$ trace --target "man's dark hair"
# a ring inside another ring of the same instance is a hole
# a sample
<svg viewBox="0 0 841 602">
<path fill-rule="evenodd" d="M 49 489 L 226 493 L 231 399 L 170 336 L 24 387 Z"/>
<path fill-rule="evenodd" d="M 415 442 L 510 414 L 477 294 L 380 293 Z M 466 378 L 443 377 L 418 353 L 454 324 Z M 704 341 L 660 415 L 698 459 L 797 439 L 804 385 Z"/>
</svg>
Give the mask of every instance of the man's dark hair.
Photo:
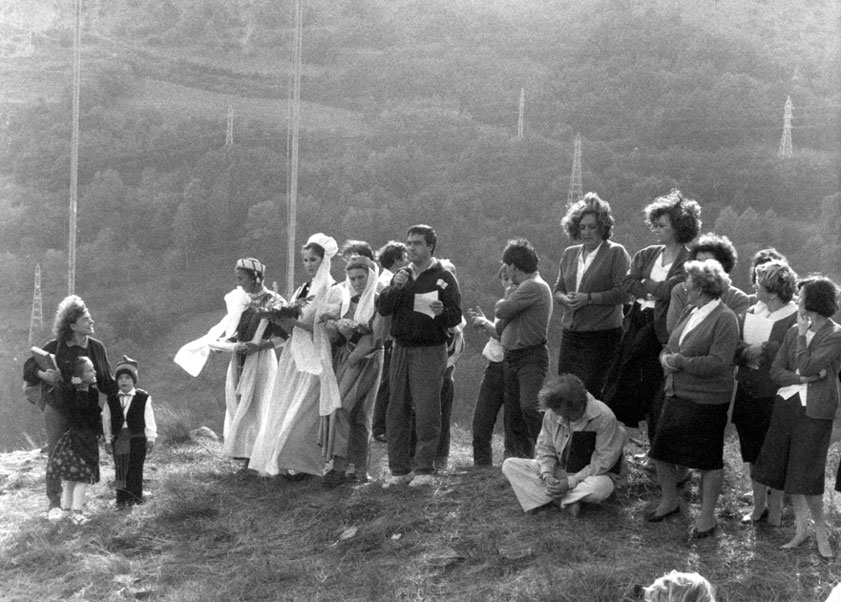
<svg viewBox="0 0 841 602">
<path fill-rule="evenodd" d="M 380 265 L 384 268 L 390 270 L 395 263 L 403 259 L 406 253 L 406 245 L 401 242 L 391 240 L 378 251 L 377 255 Z"/>
<path fill-rule="evenodd" d="M 367 257 L 373 261 L 374 259 L 374 253 L 370 244 L 364 241 L 350 239 L 345 241 L 340 251 L 340 256 L 345 257 L 351 254 Z"/>
<path fill-rule="evenodd" d="M 432 247 L 431 254 L 434 254 L 435 249 L 437 242 L 437 237 L 433 228 L 427 225 L 422 224 L 418 224 L 409 228 L 407 232 L 407 236 L 412 235 L 423 235 L 425 240 L 426 245 Z"/>
<path fill-rule="evenodd" d="M 573 410 L 579 410 L 587 406 L 587 390 L 581 379 L 569 372 L 555 376 L 549 377 L 538 394 L 539 406 L 545 410 L 551 410 L 559 413 L 568 409 Z"/>
<path fill-rule="evenodd" d="M 526 273 L 532 273 L 536 271 L 539 263 L 539 258 L 533 246 L 525 239 L 522 238 L 509 240 L 502 254 L 502 263 L 513 265 L 518 269 Z"/>
</svg>

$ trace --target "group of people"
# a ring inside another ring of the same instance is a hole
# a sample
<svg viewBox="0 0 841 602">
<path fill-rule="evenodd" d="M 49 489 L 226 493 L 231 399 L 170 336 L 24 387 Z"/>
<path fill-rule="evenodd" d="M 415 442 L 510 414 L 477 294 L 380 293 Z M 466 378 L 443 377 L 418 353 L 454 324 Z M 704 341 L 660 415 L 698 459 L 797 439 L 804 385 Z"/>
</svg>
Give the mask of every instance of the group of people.
<svg viewBox="0 0 841 602">
<path fill-rule="evenodd" d="M 66 518 L 81 526 L 90 520 L 84 511 L 87 487 L 100 481 L 99 442 L 103 439 L 106 452 L 114 457 L 116 508 L 125 509 L 143 502 L 143 470 L 147 452 L 153 449 L 157 436 L 157 427 L 150 393 L 136 387 L 138 379 L 138 362 L 124 355 L 112 371 L 104 345 L 94 337 L 94 321 L 83 300 L 71 294 L 59 304 L 54 321 L 54 338 L 44 345 L 42 357 L 51 358 L 44 367 L 34 356 L 24 363 L 24 380 L 27 385 L 38 389 L 39 405 L 44 415 L 49 453 L 46 471 L 46 489 L 49 502 L 47 518 L 54 521 Z"/>
<path fill-rule="evenodd" d="M 656 524 L 680 512 L 679 487 L 692 468 L 701 471 L 701 506 L 689 535 L 698 539 L 716 534 L 715 508 L 722 484 L 724 431 L 731 418 L 754 484 L 754 508 L 743 520 L 780 525 L 783 493 L 791 495 L 797 529 L 787 548 L 805 542 L 808 515 L 814 519 L 819 554 L 832 557 L 822 510 L 826 458 L 839 397 L 838 376 L 841 369 L 841 327 L 831 319 L 839 308 L 837 286 L 819 274 L 800 279 L 782 254 L 768 248 L 756 254 L 751 265 L 752 293 L 744 293 L 730 283 L 738 254 L 727 237 L 701 232 L 700 205 L 675 190 L 646 206 L 643 216 L 658 240 L 631 257 L 623 246 L 610 240 L 615 222 L 609 204 L 592 192 L 570 207 L 561 224 L 573 244 L 563 251 L 554 288 L 540 276 L 538 253 L 526 239 L 512 239 L 504 247 L 498 272 L 502 295 L 488 315 L 477 305 L 464 311 L 454 265 L 435 257 L 437 235 L 423 223 L 408 228 L 405 244 L 391 241 L 376 254 L 367 242 L 348 240 L 341 249 L 333 238 L 321 233 L 309 237 L 300 254 L 309 279 L 287 300 L 265 286 L 266 267 L 255 258 L 241 258 L 235 265 L 236 288 L 225 296 L 226 317 L 203 337 L 184 346 L 174 360 L 190 374 L 198 376 L 211 351 L 231 353 L 225 389 L 224 452 L 255 472 L 298 480 L 317 475 L 327 487 L 367 481 L 368 446 L 373 436 L 387 443 L 389 473 L 383 487 L 432 485 L 448 459 L 453 366 L 463 347 L 462 328 L 469 323 L 489 336 L 483 354 L 488 360 L 473 414 L 473 453 L 476 466 L 493 466 L 491 439 L 502 408 L 505 460 L 501 468 L 524 512 L 553 504 L 577 516 L 583 503 L 597 503 L 609 497 L 625 472 L 623 449 L 630 431 L 645 421 L 650 445 L 646 460 L 656 472 L 661 495 L 645 519 Z M 109 401 L 105 406 L 106 439 L 133 468 L 117 479 L 124 503 L 141 501 L 136 467 L 156 437 L 150 397 L 136 385 L 136 365 L 125 357 L 113 379 L 103 345 L 91 337 L 94 322 L 78 297 L 63 301 L 56 318 L 56 338 L 44 348 L 55 355 L 59 370 L 44 370 L 27 361 L 25 380 L 51 390 L 45 413 L 51 454 L 47 489 L 53 508 L 77 509 L 76 492 L 62 500 L 56 481 L 96 482 L 90 435 L 100 417 L 93 404 L 94 381 Z M 563 316 L 557 375 L 549 376 L 549 323 L 556 306 Z M 335 256 L 343 258 L 345 278 L 337 283 L 330 273 Z M 71 452 L 92 470 L 68 473 Z M 131 394 L 129 406 L 119 402 L 121 390 Z"/>
</svg>

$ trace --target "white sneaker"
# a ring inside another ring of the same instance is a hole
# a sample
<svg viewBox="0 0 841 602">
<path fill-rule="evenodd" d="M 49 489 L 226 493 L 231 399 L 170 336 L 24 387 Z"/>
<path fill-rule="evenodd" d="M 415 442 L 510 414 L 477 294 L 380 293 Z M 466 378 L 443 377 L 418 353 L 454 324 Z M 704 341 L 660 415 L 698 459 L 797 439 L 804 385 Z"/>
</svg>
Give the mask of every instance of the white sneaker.
<svg viewBox="0 0 841 602">
<path fill-rule="evenodd" d="M 383 483 L 382 487 L 385 489 L 395 486 L 410 484 L 417 477 L 411 472 L 405 475 L 391 475 L 387 477 Z"/>
<path fill-rule="evenodd" d="M 431 474 L 422 474 L 417 476 L 409 483 L 409 487 L 435 486 L 436 482 L 435 477 Z"/>
<path fill-rule="evenodd" d="M 58 521 L 62 519 L 63 515 L 63 510 L 59 507 L 52 507 L 47 513 L 47 519 L 52 522 Z"/>
<path fill-rule="evenodd" d="M 71 521 L 76 525 L 84 525 L 90 522 L 90 519 L 80 512 L 74 512 L 71 517 Z"/>
</svg>

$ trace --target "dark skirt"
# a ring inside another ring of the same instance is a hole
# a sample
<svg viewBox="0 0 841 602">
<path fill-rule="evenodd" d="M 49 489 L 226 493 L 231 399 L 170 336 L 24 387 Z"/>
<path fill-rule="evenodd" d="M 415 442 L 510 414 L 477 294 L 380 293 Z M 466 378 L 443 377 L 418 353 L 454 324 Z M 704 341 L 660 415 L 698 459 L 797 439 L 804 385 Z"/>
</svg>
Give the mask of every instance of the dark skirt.
<svg viewBox="0 0 841 602">
<path fill-rule="evenodd" d="M 652 309 L 641 310 L 639 305 L 635 303 L 631 311 L 629 327 L 622 337 L 620 347 L 605 382 L 602 399 L 612 410 L 620 422 L 629 427 L 636 428 L 649 412 L 654 396 L 663 385 L 663 371 L 658 359 L 663 346 L 656 336 Z"/>
<path fill-rule="evenodd" d="M 737 430 L 739 436 L 741 455 L 743 462 L 754 464 L 759 456 L 762 445 L 771 422 L 774 404 L 774 397 L 754 398 L 740 386 L 737 387 L 731 419 Z"/>
<path fill-rule="evenodd" d="M 826 463 L 833 423 L 832 419 L 814 419 L 806 416 L 806 408 L 802 406 L 799 395 L 795 395 L 786 400 L 776 396 L 770 425 L 767 432 L 758 458 L 751 471 L 751 477 L 757 482 L 790 494 L 811 495 L 820 495 L 824 493 Z"/>
<path fill-rule="evenodd" d="M 727 422 L 728 404 L 699 404 L 688 400 L 666 396 L 658 423 L 657 431 L 649 453 L 651 459 L 702 470 L 715 470 L 723 468 L 724 433 Z"/>
<path fill-rule="evenodd" d="M 48 478 L 92 484 L 99 482 L 100 478 L 98 443 L 94 432 L 71 428 L 60 437 L 55 446 L 50 452 L 47 465 L 46 474 Z"/>
<path fill-rule="evenodd" d="M 558 369 L 559 374 L 570 373 L 579 377 L 584 383 L 588 391 L 595 396 L 600 395 L 608 372 L 617 354 L 622 337 L 622 331 L 621 326 L 613 329 L 594 331 L 577 331 L 563 330 L 559 354 Z"/>
</svg>

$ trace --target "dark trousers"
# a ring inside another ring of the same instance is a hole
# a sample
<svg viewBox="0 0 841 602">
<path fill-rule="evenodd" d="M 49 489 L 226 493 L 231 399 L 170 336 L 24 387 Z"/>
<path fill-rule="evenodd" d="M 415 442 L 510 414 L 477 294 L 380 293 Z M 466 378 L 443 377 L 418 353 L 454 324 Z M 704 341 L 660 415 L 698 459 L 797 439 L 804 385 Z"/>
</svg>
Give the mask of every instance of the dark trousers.
<svg viewBox="0 0 841 602">
<path fill-rule="evenodd" d="M 392 352 L 392 341 L 387 341 L 384 346 L 384 350 L 382 374 L 377 395 L 374 406 L 372 422 L 372 435 L 375 437 L 381 437 L 386 435 L 386 418 L 390 395 L 389 380 L 390 363 Z"/>
<path fill-rule="evenodd" d="M 622 331 L 621 326 L 613 329 L 583 332 L 566 330 L 563 331 L 559 354 L 558 369 L 559 374 L 570 373 L 579 377 L 583 382 L 587 390 L 596 397 L 600 396 L 606 376 L 612 365 L 617 353 L 622 337 Z"/>
<path fill-rule="evenodd" d="M 504 403 L 506 431 L 511 435 L 511 457 L 533 458 L 535 444 L 542 425 L 542 415 L 538 410 L 538 396 L 548 369 L 549 359 L 547 347 L 543 344 L 527 348 L 505 351 L 504 365 L 505 397 Z"/>
<path fill-rule="evenodd" d="M 404 347 L 394 342 L 390 364 L 389 383 L 391 394 L 387 412 L 387 444 L 390 469 L 394 475 L 406 475 L 413 469 L 420 474 L 431 474 L 434 470 L 434 464 L 439 445 L 441 426 L 441 394 L 442 382 L 447 360 L 446 344 L 423 347 Z M 415 452 L 411 454 L 412 422 L 413 414 L 417 445 Z"/>
<path fill-rule="evenodd" d="M 492 453 L 492 437 L 497 416 L 500 409 L 504 407 L 505 394 L 505 383 L 503 362 L 488 362 L 480 386 L 472 420 L 473 454 L 474 466 L 491 466 L 493 462 Z M 510 443 L 508 434 L 506 432 L 505 443 L 506 458 L 508 457 Z"/>
<path fill-rule="evenodd" d="M 64 414 L 50 405 L 45 405 L 43 413 L 44 417 L 47 439 L 47 443 L 49 454 L 52 454 L 59 439 L 69 427 L 68 422 Z M 46 477 L 46 492 L 49 502 L 49 508 L 61 507 L 62 487 L 60 478 Z"/>
<path fill-rule="evenodd" d="M 126 475 L 126 485 L 124 489 L 117 488 L 116 493 L 116 502 L 118 506 L 132 505 L 142 503 L 142 495 L 143 469 L 147 452 L 146 445 L 147 439 L 144 437 L 134 437 L 130 439 L 130 450 L 128 456 L 128 467 Z M 115 463 L 118 461 L 115 456 Z"/>
</svg>

